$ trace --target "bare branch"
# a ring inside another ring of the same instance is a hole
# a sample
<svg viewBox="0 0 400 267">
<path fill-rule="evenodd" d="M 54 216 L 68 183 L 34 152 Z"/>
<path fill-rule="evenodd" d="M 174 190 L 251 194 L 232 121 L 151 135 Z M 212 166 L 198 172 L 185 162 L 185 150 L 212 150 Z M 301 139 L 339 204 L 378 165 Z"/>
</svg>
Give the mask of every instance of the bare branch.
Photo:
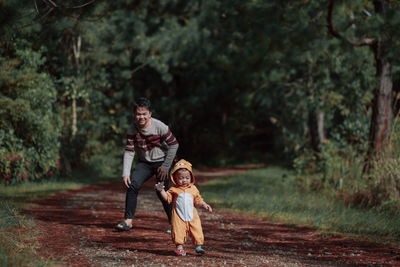
<svg viewBox="0 0 400 267">
<path fill-rule="evenodd" d="M 91 0 L 83 4 L 76 6 L 67 6 L 57 5 L 54 1 L 50 0 L 42 0 L 45 2 L 47 1 L 48 2 L 52 5 L 51 6 L 59 8 L 68 9 L 78 9 L 89 5 L 95 2 L 97 0 Z"/>
<path fill-rule="evenodd" d="M 75 44 L 75 37 L 72 37 L 73 47 L 73 51 L 75 59 L 79 59 L 80 55 L 81 47 L 81 35 L 79 35 L 78 38 L 77 42 Z"/>
<path fill-rule="evenodd" d="M 39 18 L 40 21 L 42 19 L 51 13 L 54 9 L 53 7 L 51 8 L 49 8 L 49 9 L 44 15 Z"/>
<path fill-rule="evenodd" d="M 36 0 L 34 0 L 35 8 L 38 15 L 39 13 L 39 12 Z"/>
<path fill-rule="evenodd" d="M 54 1 L 56 0 L 42 0 L 42 1 L 46 6 L 48 11 L 38 19 L 40 20 L 44 18 L 50 14 L 54 9 L 77 9 L 82 8 L 91 4 L 95 2 L 97 0 L 91 0 L 81 5 L 75 6 L 65 6 L 59 5 Z M 40 12 L 36 0 L 34 0 L 34 4 L 38 15 L 40 15 Z"/>
<path fill-rule="evenodd" d="M 65 8 L 72 9 L 76 9 L 84 7 L 89 5 L 95 2 L 97 0 L 92 0 L 84 4 L 78 6 L 66 7 L 62 7 Z"/>
<path fill-rule="evenodd" d="M 149 62 L 145 62 L 147 63 L 144 63 L 134 69 L 131 74 L 133 75 L 133 74 L 142 68 L 149 64 Z"/>
<path fill-rule="evenodd" d="M 328 8 L 328 13 L 327 20 L 329 32 L 335 37 L 340 39 L 344 39 L 342 37 L 337 31 L 333 25 L 333 16 L 334 6 L 336 1 L 335 0 L 331 0 L 329 3 Z"/>
<path fill-rule="evenodd" d="M 336 2 L 336 0 L 330 0 L 328 7 L 328 13 L 327 20 L 329 32 L 335 37 L 346 41 L 350 43 L 351 45 L 356 46 L 370 46 L 374 45 L 377 41 L 376 39 L 372 38 L 364 38 L 356 40 L 345 38 L 337 31 L 333 24 L 333 20 L 334 6 Z"/>
<path fill-rule="evenodd" d="M 55 8 L 59 6 L 56 4 L 51 0 L 45 0 L 48 2 L 54 7 L 55 7 Z"/>
<path fill-rule="evenodd" d="M 354 40 L 346 39 L 348 42 L 354 46 L 371 46 L 375 44 L 376 44 L 377 40 L 373 38 L 362 38 L 364 39 Z"/>
<path fill-rule="evenodd" d="M 314 23 L 318 21 L 321 17 L 323 15 L 323 11 L 320 11 L 315 17 L 311 19 L 311 22 Z"/>
</svg>

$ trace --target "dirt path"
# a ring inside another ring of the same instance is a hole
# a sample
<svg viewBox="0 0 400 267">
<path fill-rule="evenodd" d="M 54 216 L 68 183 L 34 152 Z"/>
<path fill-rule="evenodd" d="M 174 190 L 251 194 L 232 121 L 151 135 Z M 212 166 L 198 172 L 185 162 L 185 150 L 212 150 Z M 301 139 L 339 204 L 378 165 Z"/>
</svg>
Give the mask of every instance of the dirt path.
<svg viewBox="0 0 400 267">
<path fill-rule="evenodd" d="M 114 182 L 66 192 L 38 202 L 30 211 L 36 217 L 40 231 L 39 242 L 46 257 L 59 259 L 67 266 L 400 266 L 400 248 L 375 246 L 355 241 L 341 236 L 325 238 L 317 231 L 304 227 L 298 227 L 269 222 L 265 220 L 216 209 L 211 213 L 200 211 L 206 243 L 204 247 L 208 252 L 202 256 L 195 255 L 193 247 L 189 242 L 186 246 L 188 257 L 177 257 L 173 255 L 173 246 L 169 235 L 164 233 L 168 225 L 160 203 L 156 197 L 151 183 L 147 183 L 140 193 L 137 213 L 134 222 L 134 228 L 128 232 L 116 232 L 113 227 L 123 216 L 125 192 L 121 182 Z M 214 170 L 210 172 L 197 172 L 196 178 L 199 183 L 217 176 L 223 176 L 239 170 Z"/>
</svg>

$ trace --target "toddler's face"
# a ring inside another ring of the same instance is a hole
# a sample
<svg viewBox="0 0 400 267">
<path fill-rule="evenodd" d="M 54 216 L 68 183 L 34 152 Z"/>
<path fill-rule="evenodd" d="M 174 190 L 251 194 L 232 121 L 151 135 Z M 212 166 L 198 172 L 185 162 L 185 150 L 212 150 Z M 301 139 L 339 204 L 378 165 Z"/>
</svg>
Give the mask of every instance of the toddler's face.
<svg viewBox="0 0 400 267">
<path fill-rule="evenodd" d="M 185 187 L 189 186 L 191 181 L 191 175 L 189 171 L 185 169 L 180 169 L 182 170 L 177 171 L 175 175 L 175 179 L 176 183 L 180 186 Z"/>
</svg>

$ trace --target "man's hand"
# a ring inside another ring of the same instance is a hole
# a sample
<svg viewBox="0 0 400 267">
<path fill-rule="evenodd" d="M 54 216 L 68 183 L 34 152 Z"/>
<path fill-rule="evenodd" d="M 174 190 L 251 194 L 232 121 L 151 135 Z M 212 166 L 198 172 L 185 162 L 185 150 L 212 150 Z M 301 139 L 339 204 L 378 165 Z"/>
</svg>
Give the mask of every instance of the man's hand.
<svg viewBox="0 0 400 267">
<path fill-rule="evenodd" d="M 162 167 L 159 167 L 157 170 L 157 177 L 158 177 L 160 181 L 164 181 L 167 178 L 168 174 L 168 170 Z"/>
<path fill-rule="evenodd" d="M 125 185 L 126 185 L 126 186 L 128 189 L 131 183 L 130 178 L 129 176 L 123 176 L 123 180 Z"/>
</svg>

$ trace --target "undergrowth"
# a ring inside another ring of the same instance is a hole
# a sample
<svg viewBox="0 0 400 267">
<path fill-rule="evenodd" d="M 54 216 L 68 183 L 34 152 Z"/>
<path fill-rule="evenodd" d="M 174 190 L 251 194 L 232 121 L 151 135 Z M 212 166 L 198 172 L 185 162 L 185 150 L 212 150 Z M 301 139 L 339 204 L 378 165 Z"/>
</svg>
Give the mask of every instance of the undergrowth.
<svg viewBox="0 0 400 267">
<path fill-rule="evenodd" d="M 0 266 L 11 266 L 20 267 L 33 266 L 37 267 L 44 266 L 60 266 L 56 262 L 45 259 L 40 255 L 40 251 L 37 242 L 34 240 L 38 233 L 35 227 L 34 219 L 27 215 L 20 213 L 29 207 L 34 199 L 41 198 L 60 192 L 81 187 L 85 185 L 93 184 L 108 181 L 112 179 L 108 176 L 101 175 L 97 172 L 91 171 L 92 175 L 88 172 L 74 172 L 71 177 L 33 182 L 25 182 L 14 185 L 8 185 L 0 184 Z"/>
<path fill-rule="evenodd" d="M 392 134 L 389 143 L 381 154 L 371 157 L 367 160 L 367 143 L 349 144 L 338 143 L 332 140 L 326 140 L 321 146 L 321 151 L 318 153 L 310 150 L 306 150 L 298 157 L 294 161 L 298 184 L 305 190 L 312 192 L 322 192 L 343 202 L 349 206 L 382 210 L 395 214 L 400 211 L 400 123 L 393 123 Z"/>
<path fill-rule="evenodd" d="M 400 217 L 390 209 L 378 208 L 366 208 L 349 206 L 333 197 L 322 192 L 311 192 L 302 190 L 294 173 L 274 167 L 251 171 L 226 178 L 222 178 L 210 181 L 200 187 L 206 200 L 217 206 L 256 214 L 274 221 L 289 223 L 310 225 L 326 232 L 338 232 L 371 238 L 377 242 L 397 242 L 400 237 Z"/>
<path fill-rule="evenodd" d="M 0 203 L 0 260 L 1 266 L 54 266 L 52 262 L 41 258 L 37 253 L 38 245 L 33 238 L 36 233 L 33 220 L 19 214 L 18 209 L 8 202 L 2 201 Z"/>
</svg>

